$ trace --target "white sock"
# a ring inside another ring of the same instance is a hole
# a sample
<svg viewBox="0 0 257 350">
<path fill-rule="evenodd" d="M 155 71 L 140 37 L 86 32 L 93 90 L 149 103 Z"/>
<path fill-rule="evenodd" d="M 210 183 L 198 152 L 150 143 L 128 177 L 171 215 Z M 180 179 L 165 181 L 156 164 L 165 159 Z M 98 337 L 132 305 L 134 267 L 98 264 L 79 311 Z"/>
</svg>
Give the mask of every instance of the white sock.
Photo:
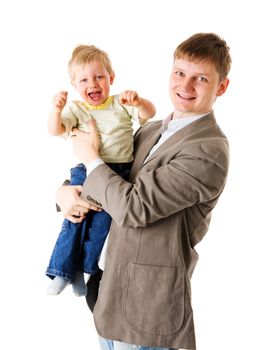
<svg viewBox="0 0 257 350">
<path fill-rule="evenodd" d="M 52 295 L 57 295 L 61 293 L 69 283 L 69 281 L 62 277 L 58 276 L 56 276 L 51 282 L 47 289 L 47 294 Z"/>
<path fill-rule="evenodd" d="M 87 289 L 86 284 L 90 276 L 90 274 L 83 273 L 82 271 L 77 271 L 75 275 L 74 282 L 73 280 L 72 286 L 74 294 L 79 297 L 80 296 L 85 296 L 87 291 Z"/>
</svg>

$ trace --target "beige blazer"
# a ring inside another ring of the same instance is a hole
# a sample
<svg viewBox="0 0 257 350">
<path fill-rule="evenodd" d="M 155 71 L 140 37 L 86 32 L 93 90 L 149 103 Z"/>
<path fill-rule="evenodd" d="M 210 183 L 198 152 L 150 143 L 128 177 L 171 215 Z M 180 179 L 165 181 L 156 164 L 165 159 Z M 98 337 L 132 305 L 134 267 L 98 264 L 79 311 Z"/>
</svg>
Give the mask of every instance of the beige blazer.
<svg viewBox="0 0 257 350">
<path fill-rule="evenodd" d="M 228 168 L 228 142 L 215 120 L 213 112 L 181 129 L 157 149 L 143 165 L 144 160 L 160 135 L 161 121 L 148 123 L 139 130 L 135 137 L 135 158 L 131 174 L 131 183 L 126 182 L 104 164 L 96 168 L 88 177 L 84 185 L 82 197 L 97 203 L 112 216 L 113 220 L 109 236 L 106 264 L 94 313 L 95 324 L 98 332 L 102 337 L 144 346 L 192 349 L 196 349 L 191 301 L 190 279 L 198 258 L 194 248 L 207 232 L 211 213 L 225 185 Z"/>
</svg>

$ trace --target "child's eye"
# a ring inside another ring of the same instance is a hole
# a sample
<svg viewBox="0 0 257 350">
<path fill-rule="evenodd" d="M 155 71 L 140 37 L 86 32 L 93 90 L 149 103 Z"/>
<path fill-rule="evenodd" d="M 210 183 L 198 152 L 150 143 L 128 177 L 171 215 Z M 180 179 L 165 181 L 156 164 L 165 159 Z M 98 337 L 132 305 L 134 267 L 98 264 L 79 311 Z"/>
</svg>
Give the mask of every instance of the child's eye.
<svg viewBox="0 0 257 350">
<path fill-rule="evenodd" d="M 183 76 L 184 75 L 183 72 L 179 71 L 175 71 L 175 74 L 179 76 Z"/>
<path fill-rule="evenodd" d="M 100 75 L 96 76 L 97 81 L 98 80 L 100 80 L 104 77 L 101 75 Z"/>
</svg>

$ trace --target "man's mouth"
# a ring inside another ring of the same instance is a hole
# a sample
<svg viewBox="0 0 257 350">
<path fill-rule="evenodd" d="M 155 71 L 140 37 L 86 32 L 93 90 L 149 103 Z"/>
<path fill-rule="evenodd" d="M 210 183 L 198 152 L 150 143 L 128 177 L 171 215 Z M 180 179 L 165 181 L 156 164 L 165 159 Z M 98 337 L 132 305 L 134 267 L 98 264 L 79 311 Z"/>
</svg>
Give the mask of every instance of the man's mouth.
<svg viewBox="0 0 257 350">
<path fill-rule="evenodd" d="M 177 96 L 185 100 L 193 100 L 197 97 L 192 97 L 183 95 L 179 93 L 177 93 Z"/>
</svg>

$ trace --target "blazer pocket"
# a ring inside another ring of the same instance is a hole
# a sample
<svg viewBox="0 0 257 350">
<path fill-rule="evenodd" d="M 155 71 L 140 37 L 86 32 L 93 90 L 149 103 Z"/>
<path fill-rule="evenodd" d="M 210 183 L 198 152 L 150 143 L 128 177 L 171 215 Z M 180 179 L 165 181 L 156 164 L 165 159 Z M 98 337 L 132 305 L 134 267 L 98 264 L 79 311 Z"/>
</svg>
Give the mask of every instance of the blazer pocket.
<svg viewBox="0 0 257 350">
<path fill-rule="evenodd" d="M 144 265 L 129 263 L 128 268 L 127 284 L 125 293 L 124 308 L 125 316 L 131 327 L 143 332 L 159 335 L 165 335 L 177 332 L 182 326 L 184 318 L 184 304 L 185 300 L 184 293 L 184 287 L 185 281 L 183 269 L 178 267 L 154 266 Z"/>
</svg>

